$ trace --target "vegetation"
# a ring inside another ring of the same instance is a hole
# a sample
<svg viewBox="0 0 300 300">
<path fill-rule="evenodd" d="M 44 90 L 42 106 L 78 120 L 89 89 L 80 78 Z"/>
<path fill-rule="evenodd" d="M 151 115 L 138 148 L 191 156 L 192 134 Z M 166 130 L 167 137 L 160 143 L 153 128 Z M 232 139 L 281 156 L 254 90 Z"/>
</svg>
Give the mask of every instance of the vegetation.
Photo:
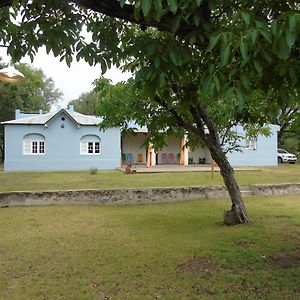
<svg viewBox="0 0 300 300">
<path fill-rule="evenodd" d="M 227 205 L 227 201 L 217 200 L 185 202 L 168 204 L 135 206 L 60 206 L 5 208 L 0 210 L 0 231 L 1 235 L 0 252 L 0 298 L 7 299 L 179 299 L 298 299 L 300 295 L 299 283 L 300 273 L 300 259 L 299 255 L 300 243 L 300 206 L 299 197 L 281 197 L 253 197 L 245 199 L 253 221 L 247 226 L 237 226 L 231 228 L 215 222 Z"/>
<path fill-rule="evenodd" d="M 159 173 L 146 173 L 142 174 L 138 173 L 129 175 L 119 171 L 102 171 L 98 170 L 96 174 L 92 175 L 91 169 L 84 172 L 18 172 L 6 173 L 0 172 L 0 192 L 9 191 L 63 190 L 74 189 L 98 189 L 121 188 L 134 188 L 157 187 L 187 186 L 210 185 L 219 185 L 223 184 L 222 178 L 217 171 L 212 179 L 210 172 L 181 172 Z M 279 167 L 261 168 L 251 171 L 236 171 L 237 180 L 239 184 L 243 185 L 254 184 L 265 184 L 296 183 L 300 182 L 300 165 L 282 165 Z"/>
</svg>

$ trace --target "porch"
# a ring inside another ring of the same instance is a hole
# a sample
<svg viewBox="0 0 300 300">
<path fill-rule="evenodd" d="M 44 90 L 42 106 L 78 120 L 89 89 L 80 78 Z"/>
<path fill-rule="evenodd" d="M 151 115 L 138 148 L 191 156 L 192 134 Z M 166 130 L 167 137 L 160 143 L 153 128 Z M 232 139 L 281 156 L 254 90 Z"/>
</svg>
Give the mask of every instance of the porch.
<svg viewBox="0 0 300 300">
<path fill-rule="evenodd" d="M 209 165 L 212 160 L 208 149 L 204 147 L 200 147 L 195 149 L 191 149 L 185 146 L 186 142 L 186 137 L 182 139 L 176 138 L 171 138 L 167 141 L 167 145 L 157 151 L 156 152 L 150 143 L 147 148 L 143 146 L 144 142 L 147 137 L 147 133 L 143 132 L 136 132 L 138 133 L 127 134 L 122 137 L 121 149 L 122 153 L 122 167 L 130 164 L 136 167 L 140 166 L 155 167 L 159 170 L 169 165 L 181 167 L 184 166 L 191 166 L 197 168 L 203 168 L 203 166 Z"/>
</svg>

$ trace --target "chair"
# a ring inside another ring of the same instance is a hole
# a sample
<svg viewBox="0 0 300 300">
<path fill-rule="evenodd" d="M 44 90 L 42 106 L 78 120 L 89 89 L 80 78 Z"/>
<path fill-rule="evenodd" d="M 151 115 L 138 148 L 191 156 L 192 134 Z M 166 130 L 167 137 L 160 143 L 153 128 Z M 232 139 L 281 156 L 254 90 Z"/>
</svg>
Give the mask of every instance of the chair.
<svg viewBox="0 0 300 300">
<path fill-rule="evenodd" d="M 199 158 L 199 164 L 205 164 L 206 162 L 206 158 Z"/>
<path fill-rule="evenodd" d="M 173 153 L 169 153 L 168 158 L 169 163 L 174 164 L 175 162 L 175 158 Z"/>
<path fill-rule="evenodd" d="M 176 155 L 178 165 L 180 162 L 180 153 L 178 153 Z"/>
<path fill-rule="evenodd" d="M 133 164 L 134 164 L 134 158 L 132 153 L 127 153 L 127 163 L 130 164 L 128 163 Z"/>
<path fill-rule="evenodd" d="M 122 161 L 125 162 L 126 162 L 127 158 L 125 153 L 122 153 Z"/>
<path fill-rule="evenodd" d="M 194 164 L 194 162 L 193 157 L 189 157 L 191 158 L 188 158 L 188 164 Z"/>
<path fill-rule="evenodd" d="M 163 164 L 167 164 L 168 162 L 168 157 L 166 153 L 162 153 L 161 159 L 162 157 L 162 162 Z"/>
<path fill-rule="evenodd" d="M 138 155 L 137 162 L 139 163 L 143 163 L 143 157 L 142 153 L 139 153 Z"/>
</svg>

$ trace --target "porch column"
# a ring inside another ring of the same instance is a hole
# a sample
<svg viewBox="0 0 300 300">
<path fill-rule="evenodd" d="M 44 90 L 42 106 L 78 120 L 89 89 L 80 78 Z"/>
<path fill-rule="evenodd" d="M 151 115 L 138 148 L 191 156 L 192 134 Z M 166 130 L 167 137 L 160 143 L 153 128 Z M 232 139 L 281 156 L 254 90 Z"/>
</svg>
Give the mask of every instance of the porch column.
<svg viewBox="0 0 300 300">
<path fill-rule="evenodd" d="M 151 165 L 154 166 L 157 164 L 156 159 L 156 153 L 154 149 L 152 143 L 151 145 Z"/>
<path fill-rule="evenodd" d="M 148 145 L 147 156 L 146 163 L 146 167 L 149 168 L 151 164 L 151 149 L 152 147 L 150 142 Z"/>
<path fill-rule="evenodd" d="M 181 141 L 180 156 L 180 165 L 188 165 L 188 148 L 185 146 L 187 142 L 187 135 L 186 133 Z"/>
<path fill-rule="evenodd" d="M 186 146 L 184 148 L 184 164 L 185 166 L 188 165 L 189 153 L 189 148 Z M 184 137 L 185 146 L 187 144 L 188 140 L 187 138 L 187 134 L 185 134 Z"/>
</svg>

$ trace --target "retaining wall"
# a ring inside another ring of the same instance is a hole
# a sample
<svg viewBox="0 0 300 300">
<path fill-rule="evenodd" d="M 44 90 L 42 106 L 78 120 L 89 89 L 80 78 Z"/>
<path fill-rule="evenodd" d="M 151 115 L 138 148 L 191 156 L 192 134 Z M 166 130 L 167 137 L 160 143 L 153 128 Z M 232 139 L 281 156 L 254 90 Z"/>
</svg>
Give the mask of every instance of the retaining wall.
<svg viewBox="0 0 300 300">
<path fill-rule="evenodd" d="M 156 203 L 180 201 L 219 198 L 229 197 L 225 186 L 198 186 L 196 187 L 149 188 L 139 189 L 117 189 L 95 190 L 50 191 L 34 192 L 4 192 L 0 193 L 0 207 L 36 205 L 65 204 L 138 204 Z M 300 184 L 279 184 L 275 185 L 262 185 L 240 186 L 243 195 L 277 195 L 300 194 Z"/>
</svg>

